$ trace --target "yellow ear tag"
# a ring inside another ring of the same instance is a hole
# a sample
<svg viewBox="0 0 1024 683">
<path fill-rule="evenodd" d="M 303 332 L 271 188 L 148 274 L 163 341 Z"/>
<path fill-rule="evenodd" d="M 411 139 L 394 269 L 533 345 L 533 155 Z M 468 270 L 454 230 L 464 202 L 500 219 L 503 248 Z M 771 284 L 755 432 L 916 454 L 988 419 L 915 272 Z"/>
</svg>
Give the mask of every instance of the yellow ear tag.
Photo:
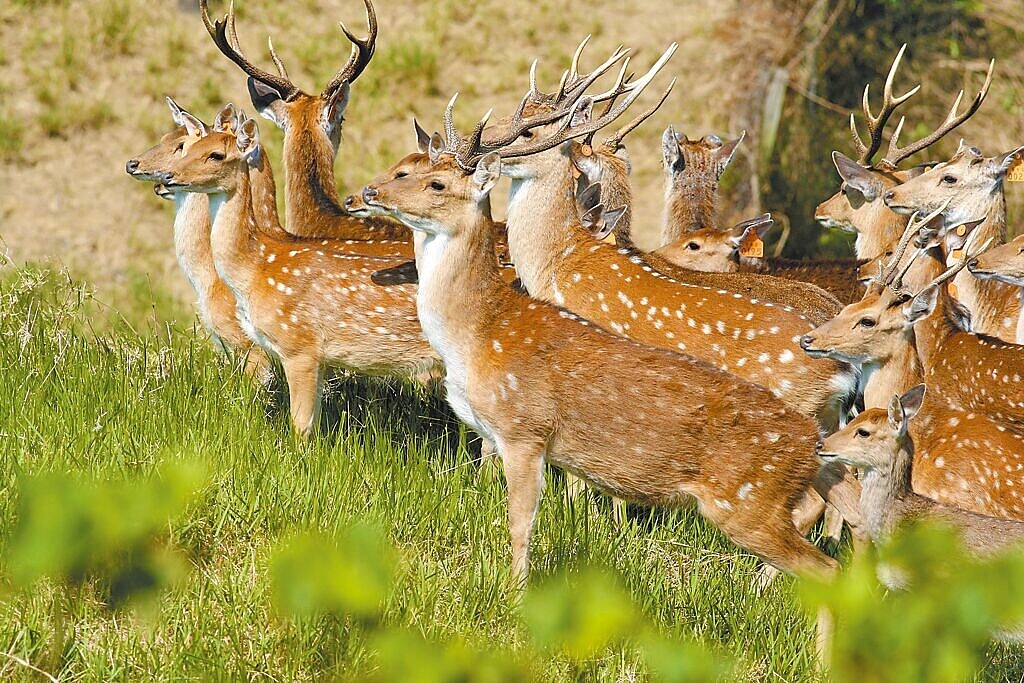
<svg viewBox="0 0 1024 683">
<path fill-rule="evenodd" d="M 1010 182 L 1024 182 L 1024 157 L 1018 155 L 1008 171 L 1005 179 Z"/>
<path fill-rule="evenodd" d="M 958 294 L 958 290 L 956 286 L 953 282 L 948 282 L 948 292 L 951 297 L 957 298 Z"/>
<path fill-rule="evenodd" d="M 965 250 L 961 249 L 951 251 L 951 258 L 958 260 L 962 260 L 964 256 L 964 251 Z"/>
<path fill-rule="evenodd" d="M 603 238 L 602 242 L 613 245 L 617 245 L 614 233 L 610 233 L 605 237 Z"/>
<path fill-rule="evenodd" d="M 753 230 L 750 237 L 745 237 L 741 242 L 739 251 L 739 255 L 744 258 L 763 258 L 764 254 L 764 242 Z"/>
<path fill-rule="evenodd" d="M 956 229 L 956 235 L 962 237 L 966 234 L 967 229 L 966 225 L 960 224 Z"/>
</svg>

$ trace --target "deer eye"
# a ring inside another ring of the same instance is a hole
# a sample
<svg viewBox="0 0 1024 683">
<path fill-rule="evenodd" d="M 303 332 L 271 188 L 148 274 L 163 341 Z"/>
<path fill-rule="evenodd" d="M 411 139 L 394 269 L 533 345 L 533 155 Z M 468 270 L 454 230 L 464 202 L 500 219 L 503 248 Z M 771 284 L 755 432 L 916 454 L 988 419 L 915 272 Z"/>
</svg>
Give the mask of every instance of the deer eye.
<svg viewBox="0 0 1024 683">
<path fill-rule="evenodd" d="M 942 177 L 942 183 L 949 185 L 955 184 L 958 180 L 955 176 L 947 174 Z"/>
<path fill-rule="evenodd" d="M 858 321 L 858 326 L 865 328 L 872 328 L 876 325 L 876 321 L 871 318 L 865 317 Z"/>
<path fill-rule="evenodd" d="M 175 152 L 180 154 L 183 150 L 185 145 L 184 140 L 177 145 Z"/>
<path fill-rule="evenodd" d="M 862 428 L 858 428 L 856 431 L 856 436 L 859 438 L 866 438 L 870 436 L 870 433 L 866 430 Z"/>
<path fill-rule="evenodd" d="M 441 182 L 437 180 L 435 180 L 430 183 L 431 188 L 436 191 L 442 191 L 445 189 L 445 185 Z"/>
<path fill-rule="evenodd" d="M 687 245 L 687 249 L 695 251 L 700 249 L 700 245 L 698 243 L 690 241 Z"/>
<path fill-rule="evenodd" d="M 404 171 L 399 171 L 395 174 L 394 178 L 397 179 L 403 178 L 408 176 L 409 174 L 408 172 Z"/>
<path fill-rule="evenodd" d="M 534 134 L 532 131 L 528 130 L 522 133 L 520 137 L 524 139 L 529 139 L 533 138 Z"/>
<path fill-rule="evenodd" d="M 208 161 L 222 161 L 226 159 L 225 154 L 218 152 L 212 152 L 208 157 Z"/>
</svg>

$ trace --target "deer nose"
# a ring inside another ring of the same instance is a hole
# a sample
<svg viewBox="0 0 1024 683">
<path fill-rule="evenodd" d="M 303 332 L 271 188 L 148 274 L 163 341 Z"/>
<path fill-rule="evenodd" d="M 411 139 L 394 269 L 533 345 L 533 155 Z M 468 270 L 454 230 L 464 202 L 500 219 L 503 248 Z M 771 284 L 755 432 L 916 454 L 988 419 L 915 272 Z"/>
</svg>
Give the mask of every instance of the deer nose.
<svg viewBox="0 0 1024 683">
<path fill-rule="evenodd" d="M 347 208 L 351 208 L 355 201 L 355 197 L 352 195 L 346 195 L 344 202 L 344 206 Z"/>
<path fill-rule="evenodd" d="M 968 262 L 967 266 L 968 270 L 973 271 L 977 269 L 979 265 L 979 261 L 977 258 L 973 258 Z"/>
<path fill-rule="evenodd" d="M 894 200 L 895 194 L 893 190 L 889 190 L 884 193 L 883 198 L 885 203 L 888 204 Z"/>
<path fill-rule="evenodd" d="M 815 447 L 815 451 L 816 453 L 820 453 L 824 447 L 824 443 L 820 440 L 816 442 Z"/>
<path fill-rule="evenodd" d="M 130 159 L 126 164 L 126 172 L 129 174 L 133 174 L 137 172 L 139 168 L 140 164 L 139 160 L 135 159 Z"/>
<path fill-rule="evenodd" d="M 806 351 L 813 345 L 814 339 L 811 335 L 805 335 L 800 338 L 799 344 L 801 348 Z"/>
<path fill-rule="evenodd" d="M 377 197 L 378 193 L 377 189 L 369 186 L 368 186 L 363 189 L 362 194 L 363 200 L 367 202 Z"/>
</svg>

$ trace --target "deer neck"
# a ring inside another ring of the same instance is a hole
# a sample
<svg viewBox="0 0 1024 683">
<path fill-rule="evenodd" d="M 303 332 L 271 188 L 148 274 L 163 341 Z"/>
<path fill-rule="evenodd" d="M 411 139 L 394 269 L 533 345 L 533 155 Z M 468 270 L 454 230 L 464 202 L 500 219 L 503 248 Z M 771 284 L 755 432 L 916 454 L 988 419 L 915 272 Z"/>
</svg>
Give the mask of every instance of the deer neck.
<svg viewBox="0 0 1024 683">
<path fill-rule="evenodd" d="M 286 234 L 281 224 L 277 206 L 276 184 L 273 170 L 266 152 L 262 151 L 259 156 L 259 165 L 250 169 L 251 197 L 254 215 L 258 226 L 270 234 L 275 234 L 283 238 Z"/>
<path fill-rule="evenodd" d="M 929 368 L 938 361 L 942 346 L 956 333 L 962 331 L 954 310 L 954 302 L 944 284 L 940 289 L 935 310 L 932 314 L 914 324 L 914 333 L 918 352 L 923 368 Z M 904 279 L 904 283 L 910 287 L 911 291 L 920 292 L 944 272 L 945 268 L 942 258 L 942 252 L 938 249 L 932 249 L 914 262 Z"/>
<path fill-rule="evenodd" d="M 899 448 L 889 468 L 885 469 L 875 468 L 866 471 L 861 481 L 861 511 L 871 537 L 877 541 L 890 535 L 900 523 L 905 500 L 912 495 L 911 480 L 911 465 L 913 460 L 914 446 L 909 436 L 905 436 L 901 441 Z"/>
<path fill-rule="evenodd" d="M 178 192 L 175 196 L 174 244 L 177 259 L 182 270 L 199 299 L 200 309 L 202 309 L 206 300 L 213 295 L 214 289 L 219 281 L 212 252 L 211 241 L 210 198 L 206 194 Z"/>
<path fill-rule="evenodd" d="M 607 164 L 602 175 L 602 202 L 606 208 L 611 209 L 625 208 L 624 212 L 618 221 L 615 228 L 615 236 L 617 244 L 624 247 L 634 247 L 631 230 L 633 198 L 631 185 L 626 170 L 615 164 Z"/>
<path fill-rule="evenodd" d="M 328 234 L 333 221 L 347 214 L 341 206 L 334 178 L 335 153 L 328 141 L 320 139 L 308 130 L 286 133 L 284 146 L 286 205 L 286 224 L 294 232 L 301 227 L 301 233 L 311 235 Z"/>
<path fill-rule="evenodd" d="M 563 257 L 578 249 L 590 239 L 581 226 L 575 204 L 571 159 L 561 150 L 553 150 L 542 154 L 550 155 L 544 168 L 535 175 L 512 178 L 507 215 L 507 229 L 510 255 L 525 288 L 534 297 L 558 302 L 559 297 L 556 283 L 557 267 Z"/>
<path fill-rule="evenodd" d="M 863 260 L 872 260 L 879 256 L 898 241 L 906 227 L 906 217 L 896 213 L 886 206 L 880 198 L 870 204 L 870 210 L 858 223 L 854 248 L 856 257 Z"/>
<path fill-rule="evenodd" d="M 667 180 L 665 205 L 666 213 L 661 236 L 660 246 L 672 244 L 691 232 L 707 227 L 715 226 L 718 212 L 718 181 L 710 182 L 696 174 L 683 173 L 678 182 L 674 182 L 673 177 Z"/>
<path fill-rule="evenodd" d="M 924 374 L 923 369 L 916 346 L 916 335 L 913 329 L 903 331 L 896 349 L 888 358 L 880 361 L 872 361 L 864 364 L 863 369 L 864 400 L 865 408 L 886 408 L 894 394 L 902 395 L 905 391 L 922 382 Z"/>
<path fill-rule="evenodd" d="M 418 272 L 417 311 L 426 339 L 444 360 L 450 382 L 464 382 L 467 368 L 475 351 L 490 338 L 485 330 L 494 320 L 496 302 L 509 293 L 500 275 L 494 249 L 493 226 L 488 199 L 479 210 L 461 220 L 454 236 L 445 234 L 429 234 L 417 243 L 416 255 Z"/>
<path fill-rule="evenodd" d="M 262 242 L 256 218 L 253 212 L 251 187 L 248 173 L 239 173 L 237 186 L 232 192 L 210 194 L 210 211 L 212 222 L 211 241 L 214 260 L 218 273 L 237 296 L 250 290 L 259 275 Z"/>
<path fill-rule="evenodd" d="M 993 280 L 980 280 L 964 270 L 954 278 L 953 283 L 957 289 L 957 297 L 971 312 L 973 330 L 999 337 L 998 331 L 1008 328 L 1012 332 L 1013 326 L 1017 321 L 1017 315 L 1010 315 L 1011 320 L 1006 320 L 1008 311 L 1014 313 L 1012 301 L 1019 297 L 1018 288 Z M 1005 243 L 1007 230 L 1005 195 L 1000 191 L 992 196 L 987 205 L 979 207 L 975 214 L 985 213 L 987 219 L 974 229 L 977 233 L 971 244 L 976 248 L 992 238 L 992 247 Z"/>
</svg>

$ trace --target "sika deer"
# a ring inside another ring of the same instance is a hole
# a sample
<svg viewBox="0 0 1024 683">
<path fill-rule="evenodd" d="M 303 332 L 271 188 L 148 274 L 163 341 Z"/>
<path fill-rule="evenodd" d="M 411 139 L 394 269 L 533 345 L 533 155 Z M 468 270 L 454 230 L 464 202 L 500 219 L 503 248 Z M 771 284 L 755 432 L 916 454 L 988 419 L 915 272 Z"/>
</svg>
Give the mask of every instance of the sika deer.
<svg viewBox="0 0 1024 683">
<path fill-rule="evenodd" d="M 921 384 L 912 388 L 902 395 L 893 395 L 887 409 L 872 408 L 859 415 L 842 430 L 826 438 L 820 447 L 818 455 L 825 463 L 838 462 L 865 471 L 861 481 L 861 512 L 869 533 L 876 542 L 885 540 L 901 527 L 912 522 L 931 521 L 955 527 L 961 533 L 966 549 L 975 556 L 986 556 L 1018 546 L 1024 541 L 1024 523 L 969 512 L 915 493 L 912 488 L 912 469 L 915 456 L 915 443 L 909 432 L 909 424 L 921 408 L 925 395 L 925 385 Z"/>
<path fill-rule="evenodd" d="M 251 337 L 281 360 L 288 381 L 292 421 L 300 435 L 307 436 L 317 427 L 323 371 L 327 366 L 340 366 L 371 373 L 418 372 L 437 370 L 438 358 L 423 337 L 415 312 L 414 288 L 410 286 L 379 288 L 369 281 L 372 272 L 401 262 L 397 260 L 356 256 L 343 252 L 343 241 L 278 237 L 259 227 L 252 212 L 250 170 L 262 155 L 255 120 L 246 120 L 237 134 L 208 132 L 163 170 L 163 183 L 174 190 L 211 194 L 212 246 L 218 272 L 235 294 L 240 321 Z"/>
<path fill-rule="evenodd" d="M 794 524 L 793 511 L 818 476 L 817 465 L 809 460 L 818 431 L 813 421 L 786 407 L 768 391 L 694 359 L 638 344 L 601 330 L 569 312 L 513 291 L 500 278 L 493 250 L 489 195 L 501 172 L 500 154 L 479 152 L 485 116 L 468 141 L 455 133 L 447 117 L 447 146 L 435 136 L 431 170 L 364 188 L 364 201 L 385 210 L 426 236 L 417 260 L 421 279 L 416 301 L 425 333 L 447 364 L 447 398 L 460 418 L 495 442 L 503 461 L 508 487 L 514 575 L 522 579 L 527 574 L 529 547 L 541 490 L 543 465 L 548 461 L 622 498 L 675 507 L 695 497 L 702 512 L 740 545 L 786 571 L 831 574 L 838 565 L 807 542 Z M 648 408 L 626 417 L 619 408 L 627 403 Z"/>
<path fill-rule="evenodd" d="M 553 105 L 535 103 L 531 117 L 523 119 L 526 106 L 538 96 L 533 86 L 512 120 L 495 127 L 486 142 L 487 148 L 503 150 L 502 174 L 513 178 L 507 218 L 510 253 L 525 287 L 535 297 L 555 303 L 631 339 L 687 353 L 768 388 L 801 413 L 816 417 L 825 431 L 839 424 L 858 386 L 856 370 L 839 362 L 825 368 L 800 357 L 798 341 L 813 326 L 792 308 L 750 298 L 742 294 L 677 282 L 654 270 L 632 252 L 594 241 L 582 226 L 575 207 L 569 143 L 575 137 L 587 136 L 614 120 L 640 95 L 675 49 L 671 47 L 644 77 L 626 84 L 621 74 L 616 87 L 592 101 L 622 99 L 591 120 L 589 109 L 578 101 L 586 86 L 623 57 L 621 51 L 588 76 L 580 78 L 574 67 Z M 522 134 L 533 129 L 533 138 L 517 142 Z M 450 128 L 451 107 L 445 123 Z"/>
<path fill-rule="evenodd" d="M 996 280 L 1017 287 L 1024 287 L 1024 235 L 1020 235 L 1007 243 L 984 252 L 968 264 L 968 270 L 976 277 L 983 280 Z M 1017 344 L 1024 344 L 1024 307 L 1018 320 L 1016 338 Z"/>
<path fill-rule="evenodd" d="M 899 394 L 933 376 L 922 363 L 916 326 L 935 313 L 937 329 L 958 327 L 958 314 L 942 285 L 957 274 L 956 268 L 945 272 L 921 288 L 916 296 L 905 290 L 900 280 L 907 271 L 921 264 L 903 264 L 902 255 L 916 231 L 928 221 L 916 222 L 912 221 L 890 268 L 880 281 L 873 284 L 861 302 L 847 306 L 839 316 L 805 336 L 800 345 L 812 356 L 838 358 L 861 365 L 865 377 L 864 400 L 865 408 L 882 408 L 894 392 Z M 951 407 L 936 397 L 926 407 L 912 429 L 918 451 L 914 469 L 914 490 L 930 498 L 988 515 L 1024 519 L 1024 476 L 1024 438 L 980 412 L 969 412 Z M 978 378 L 960 377 L 961 382 L 971 382 Z M 930 348 L 927 340 L 921 340 L 921 348 Z M 985 362 L 984 357 L 973 356 L 976 362 Z M 909 278 L 916 279 L 921 276 L 911 272 Z"/>
<path fill-rule="evenodd" d="M 736 139 L 724 143 L 717 135 L 709 135 L 693 141 L 686 136 L 678 133 L 670 126 L 663 134 L 662 145 L 666 182 L 665 188 L 666 208 L 660 243 L 663 247 L 678 242 L 694 231 L 719 225 L 719 184 L 721 177 L 731 162 L 739 145 L 745 138 L 745 131 Z"/>
<path fill-rule="evenodd" d="M 217 273 L 210 243 L 209 198 L 205 195 L 171 190 L 159 185 L 157 195 L 174 201 L 176 208 L 173 235 L 176 255 L 179 265 L 196 294 L 199 317 L 215 345 L 229 355 L 243 360 L 246 372 L 265 385 L 272 379 L 272 369 L 266 353 L 245 334 L 235 314 L 235 296 Z M 162 174 L 157 171 L 200 139 L 199 131 L 209 127 L 180 108 L 171 98 L 166 98 L 177 128 L 162 137 L 159 144 L 126 163 L 126 170 L 133 178 L 146 182 L 162 181 Z M 234 130 L 236 112 L 229 104 L 218 116 L 213 129 L 217 131 Z M 264 163 L 258 172 L 270 173 L 269 165 Z M 274 179 L 270 176 L 270 187 Z"/>
<path fill-rule="evenodd" d="M 866 145 L 858 132 L 855 118 L 851 114 L 850 127 L 858 157 L 857 161 L 833 151 L 833 160 L 843 181 L 840 191 L 817 207 L 815 219 L 826 227 L 839 228 L 857 233 L 855 252 L 858 259 L 874 259 L 899 240 L 905 226 L 904 220 L 886 207 L 883 198 L 886 192 L 923 172 L 922 166 L 904 170 L 896 170 L 902 161 L 930 146 L 966 121 L 978 110 L 988 93 L 994 64 L 990 63 L 984 86 L 963 114 L 956 114 L 963 95 L 961 91 L 944 123 L 930 135 L 902 149 L 898 148 L 898 138 L 905 122 L 902 117 L 896 128 L 885 156 L 877 162 L 872 160 L 881 148 L 885 125 L 896 109 L 920 90 L 919 84 L 898 99 L 892 92 L 893 81 L 906 47 L 905 43 L 895 58 L 885 81 L 882 108 L 876 117 L 869 106 L 869 85 L 864 86 L 863 111 L 867 123 L 870 143 Z"/>
<path fill-rule="evenodd" d="M 978 217 L 986 217 L 986 221 L 976 228 L 978 243 L 993 239 L 996 246 L 1006 242 L 1006 205 L 1003 183 L 1008 170 L 1018 155 L 1024 153 L 1024 147 L 987 159 L 976 149 L 962 144 L 955 155 L 948 161 L 886 192 L 883 198 L 887 206 L 900 213 L 930 212 L 945 202 L 943 217 L 946 226 L 955 226 Z M 1020 289 L 1000 282 L 980 280 L 962 272 L 954 281 L 958 299 L 971 310 L 974 331 L 1009 341 L 1017 340 L 1017 326 L 1021 313 Z M 957 250 L 947 246 L 947 256 L 957 262 Z M 955 233 L 947 232 L 948 238 L 953 238 Z"/>
<path fill-rule="evenodd" d="M 263 70 L 248 60 L 242 52 L 237 39 L 233 4 L 223 19 L 214 22 L 210 17 L 206 0 L 200 0 L 200 7 L 206 28 L 219 50 L 247 74 L 251 99 L 257 111 L 284 131 L 284 146 L 286 205 L 286 224 L 291 232 L 304 236 L 319 236 L 354 241 L 345 248 L 364 254 L 379 256 L 412 256 L 411 236 L 408 230 L 388 220 L 361 220 L 350 215 L 340 203 L 334 178 L 333 167 L 340 142 L 343 117 L 349 101 L 351 84 L 362 74 L 372 58 L 376 46 L 377 22 L 371 0 L 364 0 L 369 28 L 368 38 L 359 40 L 343 23 L 341 28 L 352 45 L 351 57 L 319 94 L 310 95 L 299 89 L 291 80 L 272 44 L 269 50 L 280 75 L 275 75 Z"/>
</svg>

